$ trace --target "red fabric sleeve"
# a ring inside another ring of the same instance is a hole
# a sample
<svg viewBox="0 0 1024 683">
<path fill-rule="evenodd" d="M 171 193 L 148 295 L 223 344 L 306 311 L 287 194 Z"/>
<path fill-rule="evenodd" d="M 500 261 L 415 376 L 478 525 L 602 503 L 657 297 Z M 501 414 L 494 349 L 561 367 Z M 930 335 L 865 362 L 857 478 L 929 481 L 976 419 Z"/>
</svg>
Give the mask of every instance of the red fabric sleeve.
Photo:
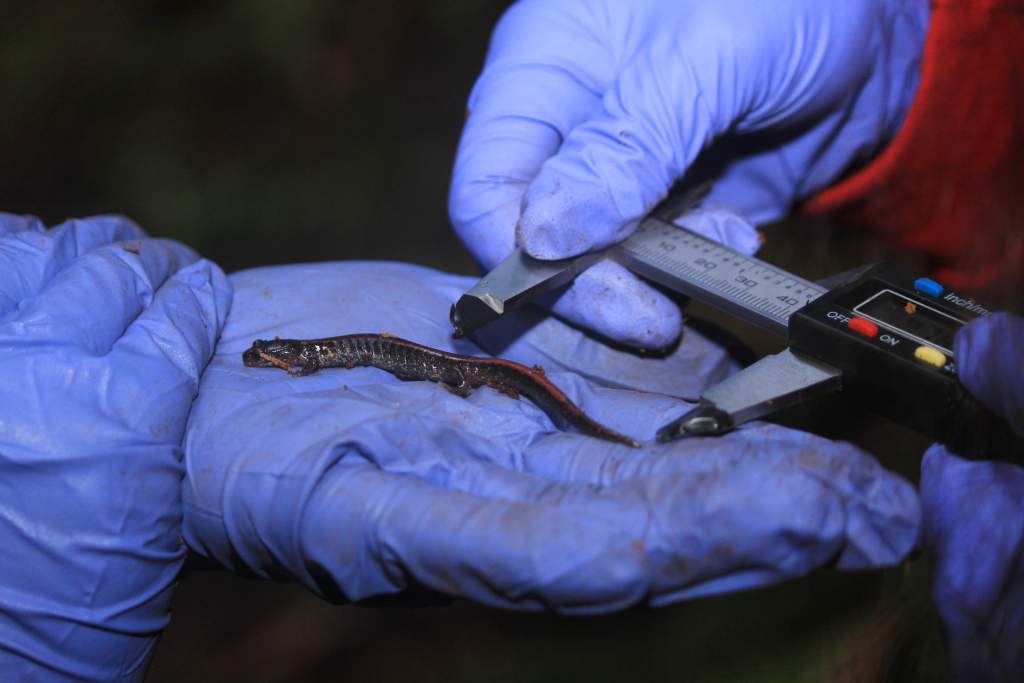
<svg viewBox="0 0 1024 683">
<path fill-rule="evenodd" d="M 814 214 L 830 214 L 842 221 L 871 229 L 896 245 L 924 252 L 931 257 L 935 277 L 950 287 L 976 291 L 997 287 L 1013 287 L 1024 292 L 1024 0 L 933 0 L 919 89 L 905 121 L 894 141 L 871 164 L 810 200 L 803 209 Z"/>
</svg>

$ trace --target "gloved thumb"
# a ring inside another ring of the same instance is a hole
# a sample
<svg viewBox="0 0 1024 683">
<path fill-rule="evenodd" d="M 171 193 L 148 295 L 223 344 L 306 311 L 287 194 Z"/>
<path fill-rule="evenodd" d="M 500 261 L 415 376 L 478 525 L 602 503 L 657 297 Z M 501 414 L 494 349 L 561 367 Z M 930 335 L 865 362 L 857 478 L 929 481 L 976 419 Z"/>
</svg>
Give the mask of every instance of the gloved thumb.
<svg viewBox="0 0 1024 683">
<path fill-rule="evenodd" d="M 632 234 L 639 220 L 659 202 L 715 133 L 716 128 L 708 99 L 703 92 L 694 68 L 672 68 L 681 58 L 654 44 L 626 68 L 606 94 L 598 111 L 571 131 L 558 153 L 547 160 L 525 193 L 516 241 L 532 256 L 544 259 L 565 258 L 610 245 Z"/>
<path fill-rule="evenodd" d="M 998 312 L 972 321 L 958 332 L 955 341 L 956 360 L 961 380 L 968 390 L 992 411 L 1006 419 L 1014 430 L 1024 436 L 1024 356 L 1019 352 L 1024 345 L 1024 318 L 1007 312 Z"/>
</svg>

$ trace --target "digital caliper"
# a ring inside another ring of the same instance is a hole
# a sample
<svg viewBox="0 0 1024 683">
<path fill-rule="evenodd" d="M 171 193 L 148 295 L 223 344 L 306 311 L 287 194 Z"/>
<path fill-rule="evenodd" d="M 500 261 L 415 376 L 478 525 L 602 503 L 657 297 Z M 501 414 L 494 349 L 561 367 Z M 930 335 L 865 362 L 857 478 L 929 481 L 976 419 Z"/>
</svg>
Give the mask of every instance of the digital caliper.
<svg viewBox="0 0 1024 683">
<path fill-rule="evenodd" d="M 658 431 L 658 440 L 667 441 L 689 435 L 720 435 L 739 425 L 828 392 L 841 390 L 873 411 L 915 429 L 967 457 L 1000 458 L 1024 463 L 1024 441 L 1001 419 L 970 395 L 959 381 L 954 360 L 953 340 L 960 327 L 990 311 L 968 297 L 960 296 L 928 278 L 909 278 L 886 266 L 867 267 L 831 290 L 654 216 L 645 219 L 630 238 L 606 250 L 560 261 L 539 261 L 518 250 L 461 297 L 452 308 L 451 319 L 457 335 L 468 334 L 532 298 L 566 284 L 591 265 L 602 259 L 612 259 L 636 274 L 789 339 L 789 349 L 766 357 L 704 392 L 695 408 Z"/>
</svg>

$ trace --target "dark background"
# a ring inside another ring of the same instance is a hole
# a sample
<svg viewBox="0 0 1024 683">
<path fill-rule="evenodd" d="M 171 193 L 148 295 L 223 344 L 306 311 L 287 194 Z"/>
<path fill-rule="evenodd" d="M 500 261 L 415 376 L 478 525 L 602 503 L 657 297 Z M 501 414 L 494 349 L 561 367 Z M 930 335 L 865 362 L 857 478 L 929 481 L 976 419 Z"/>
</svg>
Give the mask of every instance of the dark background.
<svg viewBox="0 0 1024 683">
<path fill-rule="evenodd" d="M 108 212 L 126 213 L 155 235 L 181 239 L 229 270 L 276 263 L 338 259 L 395 259 L 471 274 L 475 268 L 449 229 L 446 206 L 448 179 L 469 90 L 483 59 L 490 28 L 508 2 L 497 0 L 406 1 L 236 0 L 215 3 L 147 0 L 128 3 L 5 3 L 0 44 L 0 81 L 5 85 L 0 144 L 0 208 L 57 222 L 68 217 Z M 359 680 L 438 681 L 682 680 L 809 681 L 932 680 L 943 671 L 941 644 L 928 597 L 928 568 L 923 557 L 891 570 L 859 573 L 820 572 L 781 587 L 589 619 L 506 613 L 464 603 L 417 609 L 327 605 L 293 585 L 248 581 L 216 571 L 192 571 L 183 578 L 170 626 L 156 654 L 149 681 L 254 681 Z M 790 222 L 769 228 L 765 257 L 813 278 L 893 253 L 825 225 Z M 791 424 L 861 444 L 893 468 L 915 479 L 922 440 L 882 420 L 821 405 L 783 418 Z M 746 341 L 762 352 L 774 343 L 741 330 Z"/>
<path fill-rule="evenodd" d="M 153 234 L 183 240 L 230 271 L 270 263 L 349 258 L 382 258 L 413 261 L 469 272 L 473 266 L 448 228 L 446 204 L 448 179 L 470 87 L 484 57 L 489 30 L 508 2 L 496 0 L 395 1 L 377 0 L 236 0 L 225 2 L 150 0 L 137 2 L 4 3 L 0 45 L 0 82 L 5 83 L 0 148 L 0 205 L 7 211 L 37 214 L 48 223 L 99 212 L 125 213 Z"/>
</svg>

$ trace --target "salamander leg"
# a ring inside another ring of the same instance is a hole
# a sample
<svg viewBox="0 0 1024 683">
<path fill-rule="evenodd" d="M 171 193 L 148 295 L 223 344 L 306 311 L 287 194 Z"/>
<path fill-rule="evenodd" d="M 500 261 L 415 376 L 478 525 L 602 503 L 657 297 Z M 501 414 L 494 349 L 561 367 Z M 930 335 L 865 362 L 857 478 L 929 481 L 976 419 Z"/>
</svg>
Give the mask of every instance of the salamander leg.
<svg viewBox="0 0 1024 683">
<path fill-rule="evenodd" d="M 405 373 L 393 370 L 385 370 L 394 377 L 404 382 L 410 382 L 423 381 L 425 378 L 409 373 Z"/>
<path fill-rule="evenodd" d="M 518 399 L 520 395 L 519 391 L 509 386 L 500 385 L 495 387 L 497 390 L 513 399 Z"/>
<path fill-rule="evenodd" d="M 473 387 L 463 377 L 457 382 L 452 382 L 442 381 L 441 384 L 444 388 L 454 395 L 464 398 L 468 397 L 472 391 Z"/>
</svg>

